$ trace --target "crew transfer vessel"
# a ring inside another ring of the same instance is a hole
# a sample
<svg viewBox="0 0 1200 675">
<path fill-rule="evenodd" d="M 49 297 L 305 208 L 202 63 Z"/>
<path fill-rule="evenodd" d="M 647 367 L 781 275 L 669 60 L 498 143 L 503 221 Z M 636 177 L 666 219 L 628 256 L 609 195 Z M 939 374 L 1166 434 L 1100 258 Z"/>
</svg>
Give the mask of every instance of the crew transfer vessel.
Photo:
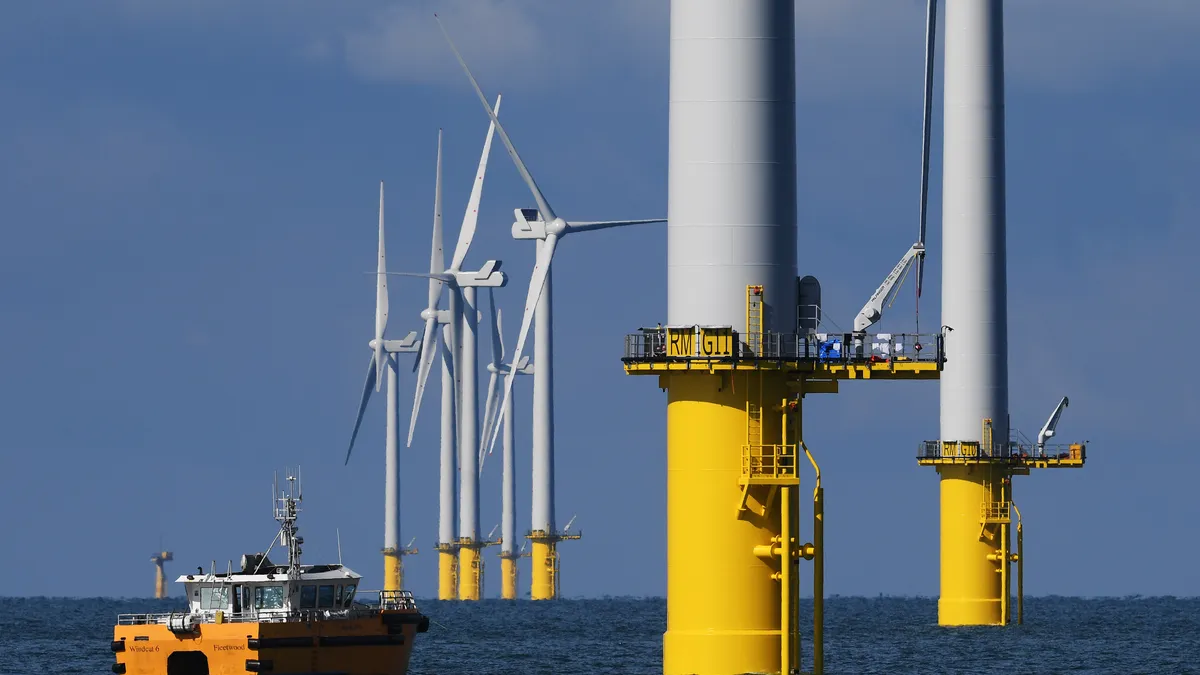
<svg viewBox="0 0 1200 675">
<path fill-rule="evenodd" d="M 231 563 L 225 573 L 200 568 L 175 580 L 186 588 L 187 609 L 168 613 L 119 615 L 113 634 L 114 673 L 133 675 L 228 675 L 251 673 L 346 675 L 403 675 L 407 670 L 415 634 L 427 631 L 429 620 L 419 612 L 408 591 L 379 591 L 379 603 L 359 602 L 361 576 L 342 564 L 301 565 L 302 537 L 298 536 L 297 518 L 302 497 L 297 476 L 288 475 L 286 492 L 273 488 L 273 511 L 280 528 L 268 552 L 243 555 L 235 572 Z M 274 564 L 268 556 L 276 543 L 287 552 L 287 564 Z"/>
</svg>

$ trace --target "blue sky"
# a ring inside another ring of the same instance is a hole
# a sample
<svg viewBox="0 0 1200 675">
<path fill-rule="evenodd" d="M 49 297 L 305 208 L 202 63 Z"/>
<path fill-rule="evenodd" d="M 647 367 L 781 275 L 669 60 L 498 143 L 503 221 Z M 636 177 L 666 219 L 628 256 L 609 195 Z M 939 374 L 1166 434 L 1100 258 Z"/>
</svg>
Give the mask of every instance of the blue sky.
<svg viewBox="0 0 1200 675">
<path fill-rule="evenodd" d="M 431 21 L 439 10 L 490 96 L 503 90 L 505 125 L 558 212 L 575 220 L 662 216 L 666 209 L 667 5 L 662 0 L 572 4 L 509 0 L 383 2 L 75 0 L 12 6 L 0 30 L 0 511 L 0 595 L 150 595 L 150 556 L 161 541 L 176 554 L 173 573 L 263 548 L 275 530 L 264 499 L 273 470 L 300 463 L 306 474 L 305 550 L 310 561 L 335 558 L 338 527 L 346 562 L 378 582 L 382 539 L 383 401 L 374 401 L 352 463 L 342 467 L 372 327 L 376 190 L 386 180 L 390 266 L 397 271 L 427 266 L 436 130 L 444 127 L 447 241 L 455 236 L 487 122 Z M 1014 425 L 1035 432 L 1060 395 L 1072 397 L 1059 435 L 1090 441 L 1087 469 L 1018 479 L 1015 496 L 1026 518 L 1027 590 L 1036 595 L 1200 594 L 1193 567 L 1200 545 L 1185 535 L 1199 514 L 1193 483 L 1200 466 L 1188 420 L 1200 403 L 1189 353 L 1200 323 L 1191 311 L 1200 199 L 1199 7 L 1189 0 L 1011 0 L 1006 7 L 1011 406 Z M 563 546 L 563 585 L 568 596 L 665 593 L 664 395 L 648 380 L 621 373 L 621 334 L 665 317 L 665 229 L 653 226 L 566 240 L 555 262 L 558 518 L 577 516 L 586 538 Z M 800 271 L 822 279 L 827 314 L 845 326 L 916 234 L 924 2 L 802 1 L 798 5 Z M 842 395 L 808 401 L 807 442 L 820 457 L 827 486 L 828 591 L 841 594 L 937 594 L 937 479 L 913 461 L 917 442 L 937 435 L 937 384 L 845 385 Z M 423 551 L 407 562 L 407 582 L 421 596 L 435 589 L 437 433 L 436 376 L 412 448 L 404 454 L 403 529 Z M 533 248 L 508 237 L 512 208 L 531 204 L 505 155 L 495 153 L 470 264 L 502 258 L 513 284 L 499 295 L 513 341 Z M 930 272 L 920 324 L 939 325 L 940 146 L 935 136 Z M 423 286 L 394 281 L 389 334 L 417 329 Z M 519 430 L 519 531 L 528 528 L 528 410 Z M 494 456 L 483 477 L 484 531 L 499 521 L 499 457 Z M 909 288 L 882 323 L 885 330 L 911 327 L 913 307 Z M 489 554 L 489 594 L 498 593 L 498 562 Z M 410 405 L 412 377 L 405 375 L 403 407 Z"/>
</svg>

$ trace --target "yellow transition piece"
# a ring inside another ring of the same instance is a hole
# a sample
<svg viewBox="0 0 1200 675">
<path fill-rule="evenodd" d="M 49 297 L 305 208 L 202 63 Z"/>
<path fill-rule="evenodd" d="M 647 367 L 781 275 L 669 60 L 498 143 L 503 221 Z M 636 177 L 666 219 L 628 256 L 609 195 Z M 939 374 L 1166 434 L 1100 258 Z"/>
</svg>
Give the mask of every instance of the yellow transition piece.
<svg viewBox="0 0 1200 675">
<path fill-rule="evenodd" d="M 772 577 L 780 571 L 779 557 L 765 560 L 755 555 L 755 549 L 781 537 L 780 508 L 767 503 L 777 492 L 769 486 L 750 486 L 744 512 L 738 508 L 742 500 L 742 448 L 748 443 L 747 405 L 749 396 L 758 402 L 782 400 L 788 393 L 784 374 L 763 372 L 723 376 L 700 371 L 664 375 L 668 390 L 667 453 L 667 537 L 668 597 L 667 628 L 664 638 L 664 675 L 731 675 L 737 673 L 780 673 L 781 635 L 781 580 Z M 781 444 L 779 424 L 760 425 L 761 444 Z"/>
</svg>

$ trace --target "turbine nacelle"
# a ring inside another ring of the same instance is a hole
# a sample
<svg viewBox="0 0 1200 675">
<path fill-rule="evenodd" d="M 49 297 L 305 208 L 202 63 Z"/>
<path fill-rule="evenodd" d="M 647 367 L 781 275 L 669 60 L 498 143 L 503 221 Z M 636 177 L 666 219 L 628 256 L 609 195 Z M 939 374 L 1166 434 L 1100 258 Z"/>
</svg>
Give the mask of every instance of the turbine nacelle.
<svg viewBox="0 0 1200 675">
<path fill-rule="evenodd" d="M 417 331 L 410 331 L 408 335 L 404 338 L 399 340 L 393 340 L 387 339 L 383 340 L 383 351 L 387 353 L 409 353 L 418 351 L 419 347 L 419 340 Z M 369 342 L 369 347 L 373 353 L 378 343 L 374 339 Z"/>
<path fill-rule="evenodd" d="M 534 367 L 530 362 L 530 358 L 526 355 L 514 368 L 513 364 L 507 363 L 501 364 L 489 363 L 487 368 L 490 373 L 502 374 L 506 374 L 514 370 L 519 374 L 526 375 L 532 375 L 534 372 Z"/>
<path fill-rule="evenodd" d="M 546 235 L 546 225 L 537 209 L 533 208 L 516 208 L 514 212 L 515 219 L 512 225 L 512 235 L 514 239 L 544 239 Z"/>
<path fill-rule="evenodd" d="M 495 260 L 489 260 L 477 271 L 461 271 L 454 274 L 454 284 L 460 288 L 467 287 L 480 287 L 495 288 L 504 287 L 507 283 L 507 275 L 500 270 L 503 261 Z"/>
<path fill-rule="evenodd" d="M 514 210 L 515 220 L 512 225 L 511 231 L 513 239 L 524 240 L 544 240 L 550 235 L 561 236 L 577 229 L 601 229 L 602 227 L 636 223 L 624 221 L 618 221 L 595 223 L 571 223 L 559 217 L 554 218 L 548 223 L 543 220 L 539 211 L 534 208 L 519 208 Z M 661 220 L 637 221 L 638 222 L 661 222 Z"/>
</svg>

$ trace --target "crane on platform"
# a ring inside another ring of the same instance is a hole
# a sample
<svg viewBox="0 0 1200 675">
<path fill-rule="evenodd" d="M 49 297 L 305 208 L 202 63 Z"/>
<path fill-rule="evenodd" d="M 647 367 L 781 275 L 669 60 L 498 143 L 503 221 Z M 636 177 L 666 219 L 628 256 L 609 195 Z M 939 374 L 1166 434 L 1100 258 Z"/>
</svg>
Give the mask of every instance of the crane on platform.
<svg viewBox="0 0 1200 675">
<path fill-rule="evenodd" d="M 866 329 L 880 320 L 885 305 L 890 307 L 903 282 L 914 263 L 920 264 L 925 254 L 925 247 L 923 239 L 913 244 L 880 285 L 855 318 L 853 329 L 857 345 L 860 336 L 865 333 Z"/>
<path fill-rule="evenodd" d="M 867 302 L 854 320 L 853 335 L 856 352 L 860 352 L 866 329 L 881 319 L 884 306 L 890 307 L 910 269 L 916 264 L 916 295 L 918 306 L 918 333 L 919 329 L 919 300 L 923 289 L 929 177 L 930 171 L 930 152 L 936 25 L 936 0 L 931 0 L 928 7 L 923 113 L 923 120 L 919 223 L 919 234 L 917 242 L 912 245 Z"/>
<path fill-rule="evenodd" d="M 1069 404 L 1068 397 L 1064 396 L 1055 408 L 1045 424 L 1040 431 L 1037 438 L 1037 448 L 1040 455 L 1044 455 L 1045 441 L 1055 435 L 1057 425 L 1063 411 Z"/>
</svg>

